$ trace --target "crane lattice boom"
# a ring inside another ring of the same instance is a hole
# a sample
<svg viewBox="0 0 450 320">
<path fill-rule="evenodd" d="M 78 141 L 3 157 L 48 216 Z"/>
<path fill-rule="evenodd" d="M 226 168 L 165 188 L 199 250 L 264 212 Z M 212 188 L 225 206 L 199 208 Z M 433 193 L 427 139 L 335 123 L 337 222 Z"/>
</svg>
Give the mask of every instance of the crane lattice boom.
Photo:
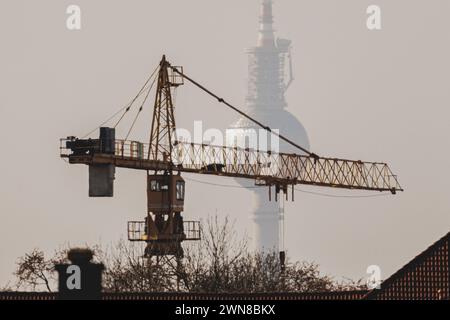
<svg viewBox="0 0 450 320">
<path fill-rule="evenodd" d="M 394 193 L 402 190 L 396 177 L 385 163 L 368 162 L 292 154 L 278 153 L 233 147 L 178 142 L 173 147 L 172 162 L 148 159 L 148 144 L 131 141 L 115 140 L 115 154 L 70 155 L 70 151 L 62 146 L 63 150 L 67 150 L 62 156 L 68 157 L 70 163 L 91 165 L 102 164 L 111 164 L 117 167 L 145 170 L 173 170 L 182 172 L 217 175 L 230 177 L 247 178 L 263 181 L 268 185 L 290 185 L 301 184 L 350 189 L 355 189 L 379 191 L 390 191 Z"/>
</svg>

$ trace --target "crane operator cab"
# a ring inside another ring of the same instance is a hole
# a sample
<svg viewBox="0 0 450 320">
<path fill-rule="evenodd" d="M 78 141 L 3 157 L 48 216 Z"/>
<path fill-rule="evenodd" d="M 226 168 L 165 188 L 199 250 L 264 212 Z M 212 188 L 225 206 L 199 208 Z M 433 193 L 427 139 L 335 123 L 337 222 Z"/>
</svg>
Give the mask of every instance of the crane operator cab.
<svg viewBox="0 0 450 320">
<path fill-rule="evenodd" d="M 147 175 L 147 186 L 148 208 L 148 212 L 166 212 L 170 211 L 181 212 L 184 210 L 185 182 L 181 175 L 166 174 L 160 175 Z"/>
<path fill-rule="evenodd" d="M 128 234 L 129 240 L 136 241 L 147 241 L 147 246 L 145 252 L 146 257 L 168 255 L 183 256 L 183 251 L 180 243 L 185 240 L 200 240 L 200 229 L 198 221 L 184 221 L 181 213 L 184 209 L 185 187 L 185 182 L 181 175 L 170 172 L 162 174 L 147 174 L 147 216 L 143 222 L 128 222 Z"/>
</svg>

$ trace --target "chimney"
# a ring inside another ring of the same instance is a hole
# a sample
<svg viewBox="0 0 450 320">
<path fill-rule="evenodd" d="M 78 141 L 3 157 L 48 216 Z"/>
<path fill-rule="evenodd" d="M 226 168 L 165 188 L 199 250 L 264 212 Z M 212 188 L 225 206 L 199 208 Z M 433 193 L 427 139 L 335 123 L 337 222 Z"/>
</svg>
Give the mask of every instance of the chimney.
<svg viewBox="0 0 450 320">
<path fill-rule="evenodd" d="M 78 248 L 69 250 L 68 254 L 68 258 L 72 264 L 59 264 L 55 266 L 55 269 L 58 273 L 58 286 L 59 290 L 58 297 L 59 300 L 97 300 L 101 299 L 102 283 L 102 273 L 104 268 L 103 264 L 92 263 L 93 253 L 90 249 Z"/>
</svg>

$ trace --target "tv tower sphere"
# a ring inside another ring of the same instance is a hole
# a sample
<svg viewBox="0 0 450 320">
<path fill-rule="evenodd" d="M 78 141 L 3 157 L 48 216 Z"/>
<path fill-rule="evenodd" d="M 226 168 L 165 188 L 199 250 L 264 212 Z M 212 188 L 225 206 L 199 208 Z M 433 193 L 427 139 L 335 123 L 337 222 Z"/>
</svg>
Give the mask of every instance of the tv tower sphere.
<svg viewBox="0 0 450 320">
<path fill-rule="evenodd" d="M 248 77 L 248 92 L 246 98 L 246 113 L 274 130 L 278 129 L 280 133 L 309 150 L 309 140 L 305 129 L 296 117 L 288 111 L 285 96 L 286 91 L 292 82 L 291 41 L 275 37 L 273 26 L 272 0 L 261 0 L 261 8 L 259 22 L 259 31 L 257 45 L 247 51 L 249 56 Z M 252 188 L 254 195 L 254 208 L 251 216 L 254 223 L 254 227 L 252 240 L 256 250 L 279 250 L 280 230 L 280 202 L 276 202 L 273 195 L 270 202 L 267 187 Z M 240 147 L 255 147 L 248 144 L 250 132 L 258 132 L 258 148 L 263 151 L 268 150 L 301 154 L 301 151 L 283 141 L 279 141 L 279 151 L 276 143 L 272 143 L 277 137 L 268 133 L 263 133 L 257 125 L 242 117 L 233 123 L 231 127 L 235 133 L 233 137 Z M 253 182 L 246 182 L 241 179 L 236 180 L 244 187 L 254 186 Z M 279 201 L 284 197 L 280 193 Z M 267 139 L 267 143 L 263 142 L 262 138 Z M 288 73 L 288 80 L 284 74 Z"/>
</svg>

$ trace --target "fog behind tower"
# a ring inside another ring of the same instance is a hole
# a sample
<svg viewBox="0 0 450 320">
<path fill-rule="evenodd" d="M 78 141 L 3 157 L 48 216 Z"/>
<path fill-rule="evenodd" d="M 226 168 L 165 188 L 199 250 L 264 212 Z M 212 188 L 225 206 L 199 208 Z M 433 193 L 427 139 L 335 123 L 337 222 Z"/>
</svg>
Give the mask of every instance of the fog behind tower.
<svg viewBox="0 0 450 320">
<path fill-rule="evenodd" d="M 248 71 L 248 86 L 246 100 L 246 113 L 258 120 L 268 125 L 273 129 L 278 129 L 283 134 L 302 146 L 309 149 L 309 141 L 305 129 L 295 116 L 286 110 L 287 106 L 285 94 L 293 80 L 291 53 L 291 41 L 284 39 L 275 36 L 272 0 L 261 0 L 260 7 L 259 25 L 257 45 L 247 50 L 249 58 Z M 267 187 L 253 188 L 254 198 L 254 206 L 251 213 L 254 228 L 252 239 L 255 250 L 279 250 L 279 203 L 269 200 Z M 259 131 L 259 127 L 245 118 L 239 118 L 232 126 L 236 131 L 237 139 L 242 147 L 248 147 L 246 139 L 238 136 L 249 136 L 248 131 L 253 130 Z M 258 148 L 262 150 L 267 149 L 283 152 L 299 152 L 285 142 L 280 141 L 279 146 L 270 144 L 274 136 L 266 136 L 267 146 L 262 140 L 259 134 Z M 245 187 L 253 186 L 250 182 L 237 181 Z M 279 151 L 273 149 L 279 147 Z"/>
</svg>

